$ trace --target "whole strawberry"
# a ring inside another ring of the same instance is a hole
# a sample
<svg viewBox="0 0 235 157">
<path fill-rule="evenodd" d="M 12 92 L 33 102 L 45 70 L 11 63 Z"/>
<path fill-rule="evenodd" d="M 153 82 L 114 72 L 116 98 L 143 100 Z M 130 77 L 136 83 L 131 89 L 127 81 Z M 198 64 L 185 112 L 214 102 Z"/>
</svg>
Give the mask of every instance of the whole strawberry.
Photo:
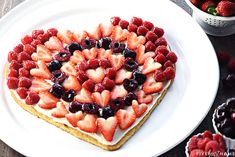
<svg viewBox="0 0 235 157">
<path fill-rule="evenodd" d="M 235 4 L 234 2 L 226 1 L 223 1 L 219 2 L 216 8 L 217 12 L 222 16 L 226 17 L 235 15 Z"/>
</svg>

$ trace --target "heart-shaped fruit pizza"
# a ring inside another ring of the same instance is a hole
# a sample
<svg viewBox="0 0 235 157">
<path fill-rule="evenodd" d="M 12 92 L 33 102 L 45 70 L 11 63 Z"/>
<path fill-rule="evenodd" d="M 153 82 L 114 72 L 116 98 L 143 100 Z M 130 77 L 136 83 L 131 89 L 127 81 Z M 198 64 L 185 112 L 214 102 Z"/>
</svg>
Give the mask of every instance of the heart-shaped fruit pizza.
<svg viewBox="0 0 235 157">
<path fill-rule="evenodd" d="M 91 143 L 107 150 L 115 150 L 119 148 L 140 128 L 163 98 L 172 83 L 175 76 L 175 65 L 177 58 L 174 52 L 170 51 L 167 42 L 163 36 L 165 31 L 161 28 L 157 27 L 152 23 L 137 17 L 133 17 L 130 22 L 123 20 L 118 17 L 112 17 L 108 25 L 99 24 L 93 32 L 84 31 L 78 34 L 69 30 L 61 32 L 54 28 L 46 30 L 34 30 L 31 35 L 24 36 L 21 41 L 8 55 L 8 64 L 6 72 L 7 78 L 7 85 L 15 101 L 24 109 L 42 119 L 58 127 L 83 140 Z"/>
</svg>

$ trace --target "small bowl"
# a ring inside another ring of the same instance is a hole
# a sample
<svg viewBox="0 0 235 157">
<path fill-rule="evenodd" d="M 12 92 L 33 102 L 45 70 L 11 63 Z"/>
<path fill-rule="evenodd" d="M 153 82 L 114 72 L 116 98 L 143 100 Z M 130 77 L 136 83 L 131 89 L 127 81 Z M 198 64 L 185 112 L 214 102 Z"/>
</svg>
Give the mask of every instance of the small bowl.
<svg viewBox="0 0 235 157">
<path fill-rule="evenodd" d="M 228 17 L 216 16 L 212 15 L 201 10 L 195 6 L 189 1 L 191 0 L 185 0 L 188 5 L 190 6 L 193 11 L 192 17 L 196 20 L 206 33 L 215 36 L 226 36 L 231 35 L 235 33 L 235 16 Z"/>
</svg>

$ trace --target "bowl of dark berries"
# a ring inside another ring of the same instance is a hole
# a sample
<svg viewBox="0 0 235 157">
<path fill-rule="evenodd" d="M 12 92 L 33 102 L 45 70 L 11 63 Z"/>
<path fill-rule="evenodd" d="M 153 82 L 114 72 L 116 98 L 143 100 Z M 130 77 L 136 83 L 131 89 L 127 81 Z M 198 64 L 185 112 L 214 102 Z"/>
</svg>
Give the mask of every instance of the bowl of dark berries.
<svg viewBox="0 0 235 157">
<path fill-rule="evenodd" d="M 191 7 L 193 11 L 192 15 L 193 17 L 199 24 L 204 30 L 206 33 L 211 35 L 218 36 L 225 36 L 230 35 L 235 33 L 235 0 L 185 0 L 187 4 Z"/>
<path fill-rule="evenodd" d="M 206 130 L 205 132 L 192 136 L 187 143 L 185 151 L 187 157 L 225 157 L 226 153 L 226 144 L 224 139 L 223 136 L 217 133 L 216 134 L 212 134 L 210 131 Z"/>
<path fill-rule="evenodd" d="M 216 132 L 222 135 L 223 135 L 224 138 L 228 149 L 235 149 L 235 98 L 230 98 L 226 100 L 227 101 L 215 109 L 213 116 L 213 125 Z"/>
</svg>

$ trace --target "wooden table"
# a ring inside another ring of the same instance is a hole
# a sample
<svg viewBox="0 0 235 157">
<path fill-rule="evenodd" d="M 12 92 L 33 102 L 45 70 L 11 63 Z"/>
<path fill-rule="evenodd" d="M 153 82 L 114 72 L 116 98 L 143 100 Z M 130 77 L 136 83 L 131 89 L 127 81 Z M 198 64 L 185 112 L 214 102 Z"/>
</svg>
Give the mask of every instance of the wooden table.
<svg viewBox="0 0 235 157">
<path fill-rule="evenodd" d="M 221 82 L 215 99 L 211 109 L 206 117 L 203 121 L 198 127 L 191 135 L 178 145 L 169 151 L 162 155 L 160 156 L 163 157 L 184 157 L 185 155 L 184 150 L 185 152 L 185 147 L 186 143 L 190 137 L 194 134 L 196 134 L 204 131 L 205 130 L 210 130 L 214 132 L 212 125 L 211 119 L 214 109 L 228 98 L 233 97 L 235 97 L 235 89 L 231 90 L 226 90 L 222 88 Z M 221 51 L 225 51 L 230 52 L 234 57 L 235 55 L 235 34 L 230 36 L 224 37 L 216 37 L 208 35 L 208 36 L 214 47 L 216 51 L 217 52 Z M 0 157 L 24 157 L 24 155 L 22 155 L 14 150 L 8 146 L 2 141 L 0 139 Z M 11 9 L 20 3 L 24 1 L 25 0 L 0 0 L 0 17 L 6 13 Z M 173 1 L 188 12 L 191 13 L 191 11 L 187 5 L 185 4 L 184 0 L 171 0 Z M 226 71 L 224 67 L 220 68 L 221 72 L 220 73 L 221 78 L 222 78 L 226 75 Z M 205 77 L 210 77 L 208 76 L 202 76 Z"/>
</svg>

